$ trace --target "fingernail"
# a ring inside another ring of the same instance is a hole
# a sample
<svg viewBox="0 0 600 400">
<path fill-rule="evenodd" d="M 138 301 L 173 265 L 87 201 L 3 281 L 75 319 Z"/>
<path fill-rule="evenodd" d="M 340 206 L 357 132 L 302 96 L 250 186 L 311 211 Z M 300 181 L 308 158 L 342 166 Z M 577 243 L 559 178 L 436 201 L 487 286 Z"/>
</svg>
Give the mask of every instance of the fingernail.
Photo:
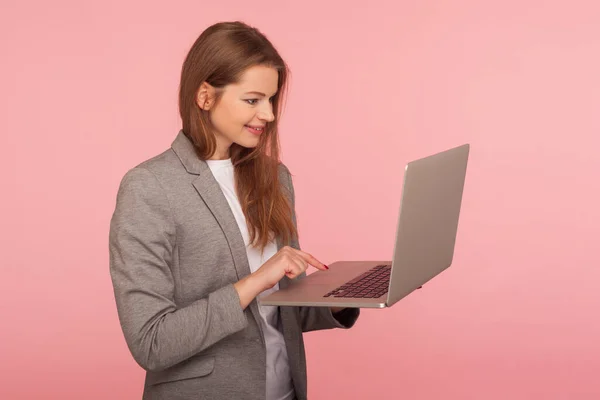
<svg viewBox="0 0 600 400">
<path fill-rule="evenodd" d="M 327 269 L 328 269 L 330 268 L 326 265 L 323 266 Z"/>
</svg>

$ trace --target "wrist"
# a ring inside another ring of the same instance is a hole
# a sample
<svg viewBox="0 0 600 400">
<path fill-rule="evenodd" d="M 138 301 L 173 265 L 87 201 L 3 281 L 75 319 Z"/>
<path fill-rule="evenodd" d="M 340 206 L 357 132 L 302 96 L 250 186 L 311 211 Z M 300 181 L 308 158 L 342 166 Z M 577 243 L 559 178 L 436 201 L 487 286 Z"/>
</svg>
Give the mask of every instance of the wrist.
<svg viewBox="0 0 600 400">
<path fill-rule="evenodd" d="M 242 308 L 245 309 L 254 299 L 258 294 L 262 292 L 262 288 L 259 281 L 253 273 L 243 278 L 239 281 L 234 284 L 234 287 L 238 294 Z"/>
<path fill-rule="evenodd" d="M 264 286 L 261 282 L 261 281 L 260 277 L 256 275 L 256 271 L 255 273 L 252 273 L 244 278 L 245 282 L 245 284 L 250 292 L 252 293 L 253 297 L 253 298 L 257 296 L 266 289 L 262 286 Z"/>
</svg>

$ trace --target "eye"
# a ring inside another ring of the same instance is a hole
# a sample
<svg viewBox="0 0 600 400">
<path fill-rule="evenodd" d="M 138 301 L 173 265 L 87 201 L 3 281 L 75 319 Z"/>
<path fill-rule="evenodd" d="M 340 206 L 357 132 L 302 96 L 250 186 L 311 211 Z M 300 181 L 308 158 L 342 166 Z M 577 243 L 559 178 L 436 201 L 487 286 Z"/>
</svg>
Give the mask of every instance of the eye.
<svg viewBox="0 0 600 400">
<path fill-rule="evenodd" d="M 245 100 L 248 104 L 253 105 L 257 104 L 255 103 L 258 102 L 258 99 L 247 99 Z"/>
</svg>

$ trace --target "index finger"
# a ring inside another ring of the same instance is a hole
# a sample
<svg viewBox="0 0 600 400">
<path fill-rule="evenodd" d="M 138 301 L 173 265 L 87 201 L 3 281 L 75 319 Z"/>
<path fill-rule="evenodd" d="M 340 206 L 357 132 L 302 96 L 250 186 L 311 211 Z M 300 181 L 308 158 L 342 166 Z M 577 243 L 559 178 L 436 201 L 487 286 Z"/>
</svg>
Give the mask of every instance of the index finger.
<svg viewBox="0 0 600 400">
<path fill-rule="evenodd" d="M 324 271 L 329 269 L 328 266 L 327 266 L 318 260 L 313 256 L 312 255 L 301 250 L 295 249 L 294 249 L 297 254 L 302 258 L 309 264 L 320 270 L 324 270 Z"/>
</svg>

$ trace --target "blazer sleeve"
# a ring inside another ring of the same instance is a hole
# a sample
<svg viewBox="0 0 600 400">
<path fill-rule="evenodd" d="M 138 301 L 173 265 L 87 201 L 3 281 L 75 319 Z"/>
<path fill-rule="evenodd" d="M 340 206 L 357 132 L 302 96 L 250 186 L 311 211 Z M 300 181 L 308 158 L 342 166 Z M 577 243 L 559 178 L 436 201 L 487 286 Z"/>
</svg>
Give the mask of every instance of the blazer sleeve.
<svg viewBox="0 0 600 400">
<path fill-rule="evenodd" d="M 174 282 L 171 267 L 176 246 L 176 226 L 165 191 L 153 173 L 141 167 L 135 167 L 125 175 L 119 187 L 115 210 L 111 220 L 109 237 L 110 271 L 119 318 L 126 342 L 136 362 L 147 371 L 160 371 L 189 358 L 229 335 L 245 328 L 248 323 L 241 306 L 239 297 L 232 283 L 185 307 L 178 307 L 174 300 Z"/>
<path fill-rule="evenodd" d="M 306 332 L 318 330 L 337 328 L 348 329 L 354 325 L 360 314 L 360 308 L 346 308 L 337 313 L 333 314 L 329 307 L 309 307 L 303 306 L 298 307 L 301 319 L 302 331 Z M 290 171 L 284 166 L 288 181 L 288 187 L 290 194 L 292 210 L 292 217 L 294 225 L 297 226 L 297 221 L 295 209 L 295 194 L 292 177 Z M 295 249 L 301 250 L 299 240 L 296 239 L 292 245 Z M 303 273 L 295 279 L 301 279 L 307 275 Z"/>
</svg>

